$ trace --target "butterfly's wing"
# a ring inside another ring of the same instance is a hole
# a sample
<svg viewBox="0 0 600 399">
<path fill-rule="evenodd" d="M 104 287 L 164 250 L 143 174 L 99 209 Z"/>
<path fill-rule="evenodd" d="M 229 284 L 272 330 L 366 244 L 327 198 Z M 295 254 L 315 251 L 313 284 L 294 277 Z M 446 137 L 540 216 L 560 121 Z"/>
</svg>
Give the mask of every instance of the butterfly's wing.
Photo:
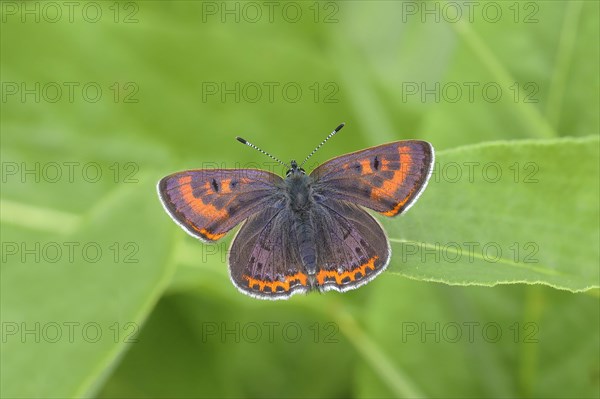
<svg viewBox="0 0 600 399">
<path fill-rule="evenodd" d="M 315 181 L 314 188 L 317 193 L 325 197 L 349 201 L 372 209 L 381 213 L 386 216 L 395 216 L 407 210 L 416 200 L 426 186 L 434 164 L 434 149 L 428 142 L 413 140 L 393 142 L 337 157 L 317 167 L 311 174 Z"/>
<path fill-rule="evenodd" d="M 306 292 L 311 288 L 308 278 L 303 269 L 299 253 L 299 245 L 295 235 L 290 233 L 292 229 L 293 217 L 281 201 L 264 208 L 250 217 L 242 226 L 234 239 L 229 252 L 228 261 L 231 280 L 241 292 L 259 299 L 288 299 L 293 293 Z"/>
<path fill-rule="evenodd" d="M 317 245 L 318 270 L 316 274 L 316 284 L 319 290 L 324 291 L 330 290 L 345 291 L 356 288 L 370 281 L 387 267 L 390 259 L 391 251 L 387 237 L 380 224 L 362 208 L 350 202 L 328 198 L 318 202 L 313 217 L 319 239 Z"/>
<path fill-rule="evenodd" d="M 302 264 L 297 236 L 289 233 L 294 231 L 294 219 L 289 210 L 283 205 L 265 208 L 252 216 L 244 223 L 234 240 L 229 253 L 229 267 L 231 279 L 241 292 L 259 299 L 286 299 L 296 293 L 303 293 L 313 289 L 322 291 L 336 290 L 341 292 L 356 288 L 370 281 L 387 267 L 391 252 L 388 240 L 380 224 L 362 208 L 346 201 L 322 198 L 311 211 L 310 216 L 316 235 L 318 268 L 315 275 L 308 275 Z"/>
<path fill-rule="evenodd" d="M 190 170 L 172 174 L 160 180 L 157 187 L 159 196 L 164 207 L 171 217 L 186 231 L 193 236 L 205 241 L 214 241 L 219 239 L 239 223 L 258 211 L 281 192 L 280 186 L 283 181 L 279 176 L 266 171 L 251 169 L 204 169 L 202 170 Z"/>
</svg>

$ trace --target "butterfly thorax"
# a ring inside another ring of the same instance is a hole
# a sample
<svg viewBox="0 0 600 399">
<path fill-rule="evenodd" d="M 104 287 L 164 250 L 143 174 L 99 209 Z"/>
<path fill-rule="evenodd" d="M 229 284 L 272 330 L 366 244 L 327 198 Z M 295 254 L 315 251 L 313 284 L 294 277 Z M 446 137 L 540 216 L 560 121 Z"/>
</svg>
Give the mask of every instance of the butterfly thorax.
<svg viewBox="0 0 600 399">
<path fill-rule="evenodd" d="M 309 211 L 313 202 L 312 196 L 311 179 L 309 176 L 303 175 L 295 175 L 287 177 L 285 181 L 287 202 L 290 209 L 296 213 L 303 213 Z"/>
<path fill-rule="evenodd" d="M 292 211 L 297 214 L 301 214 L 309 211 L 313 203 L 311 183 L 312 183 L 312 178 L 306 174 L 304 170 L 297 165 L 295 161 L 291 161 L 291 168 L 286 174 L 285 185 L 285 189 L 287 200 L 287 204 Z"/>
</svg>

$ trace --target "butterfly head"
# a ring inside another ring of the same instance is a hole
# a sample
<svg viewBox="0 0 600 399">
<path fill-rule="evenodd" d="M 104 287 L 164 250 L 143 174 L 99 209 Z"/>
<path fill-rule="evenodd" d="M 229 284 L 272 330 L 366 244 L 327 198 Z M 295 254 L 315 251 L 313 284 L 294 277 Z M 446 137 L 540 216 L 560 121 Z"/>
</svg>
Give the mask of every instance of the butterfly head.
<svg viewBox="0 0 600 399">
<path fill-rule="evenodd" d="M 305 175 L 305 171 L 303 168 L 299 167 L 296 161 L 292 160 L 290 164 L 290 168 L 286 173 L 286 177 L 288 177 L 298 175 Z"/>
</svg>

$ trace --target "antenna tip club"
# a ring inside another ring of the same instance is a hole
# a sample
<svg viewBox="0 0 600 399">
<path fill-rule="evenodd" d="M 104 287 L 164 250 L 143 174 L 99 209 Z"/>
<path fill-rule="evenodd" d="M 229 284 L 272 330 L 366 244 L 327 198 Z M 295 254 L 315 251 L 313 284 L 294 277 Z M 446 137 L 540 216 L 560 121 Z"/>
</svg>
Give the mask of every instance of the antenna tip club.
<svg viewBox="0 0 600 399">
<path fill-rule="evenodd" d="M 345 123 L 341 123 L 335 130 L 335 132 L 337 132 L 342 129 L 345 125 Z"/>
<path fill-rule="evenodd" d="M 244 144 L 248 144 L 248 142 L 244 139 L 238 136 L 237 135 L 236 140 Z"/>
</svg>

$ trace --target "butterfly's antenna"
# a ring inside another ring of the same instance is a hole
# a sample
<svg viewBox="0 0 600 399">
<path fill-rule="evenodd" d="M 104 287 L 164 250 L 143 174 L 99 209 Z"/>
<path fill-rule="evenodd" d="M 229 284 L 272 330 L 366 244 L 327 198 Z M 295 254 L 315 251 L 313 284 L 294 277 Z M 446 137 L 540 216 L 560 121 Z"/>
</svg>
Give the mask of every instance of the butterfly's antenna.
<svg viewBox="0 0 600 399">
<path fill-rule="evenodd" d="M 345 123 L 342 123 L 332 132 L 314 149 L 305 159 L 299 166 L 300 167 L 326 142 L 332 137 L 345 126 Z"/>
<path fill-rule="evenodd" d="M 272 159 L 276 161 L 282 165 L 289 168 L 290 166 L 282 162 L 282 161 L 263 150 L 259 148 L 253 144 L 238 136 L 238 137 L 235 138 L 240 142 L 266 155 Z"/>
</svg>

